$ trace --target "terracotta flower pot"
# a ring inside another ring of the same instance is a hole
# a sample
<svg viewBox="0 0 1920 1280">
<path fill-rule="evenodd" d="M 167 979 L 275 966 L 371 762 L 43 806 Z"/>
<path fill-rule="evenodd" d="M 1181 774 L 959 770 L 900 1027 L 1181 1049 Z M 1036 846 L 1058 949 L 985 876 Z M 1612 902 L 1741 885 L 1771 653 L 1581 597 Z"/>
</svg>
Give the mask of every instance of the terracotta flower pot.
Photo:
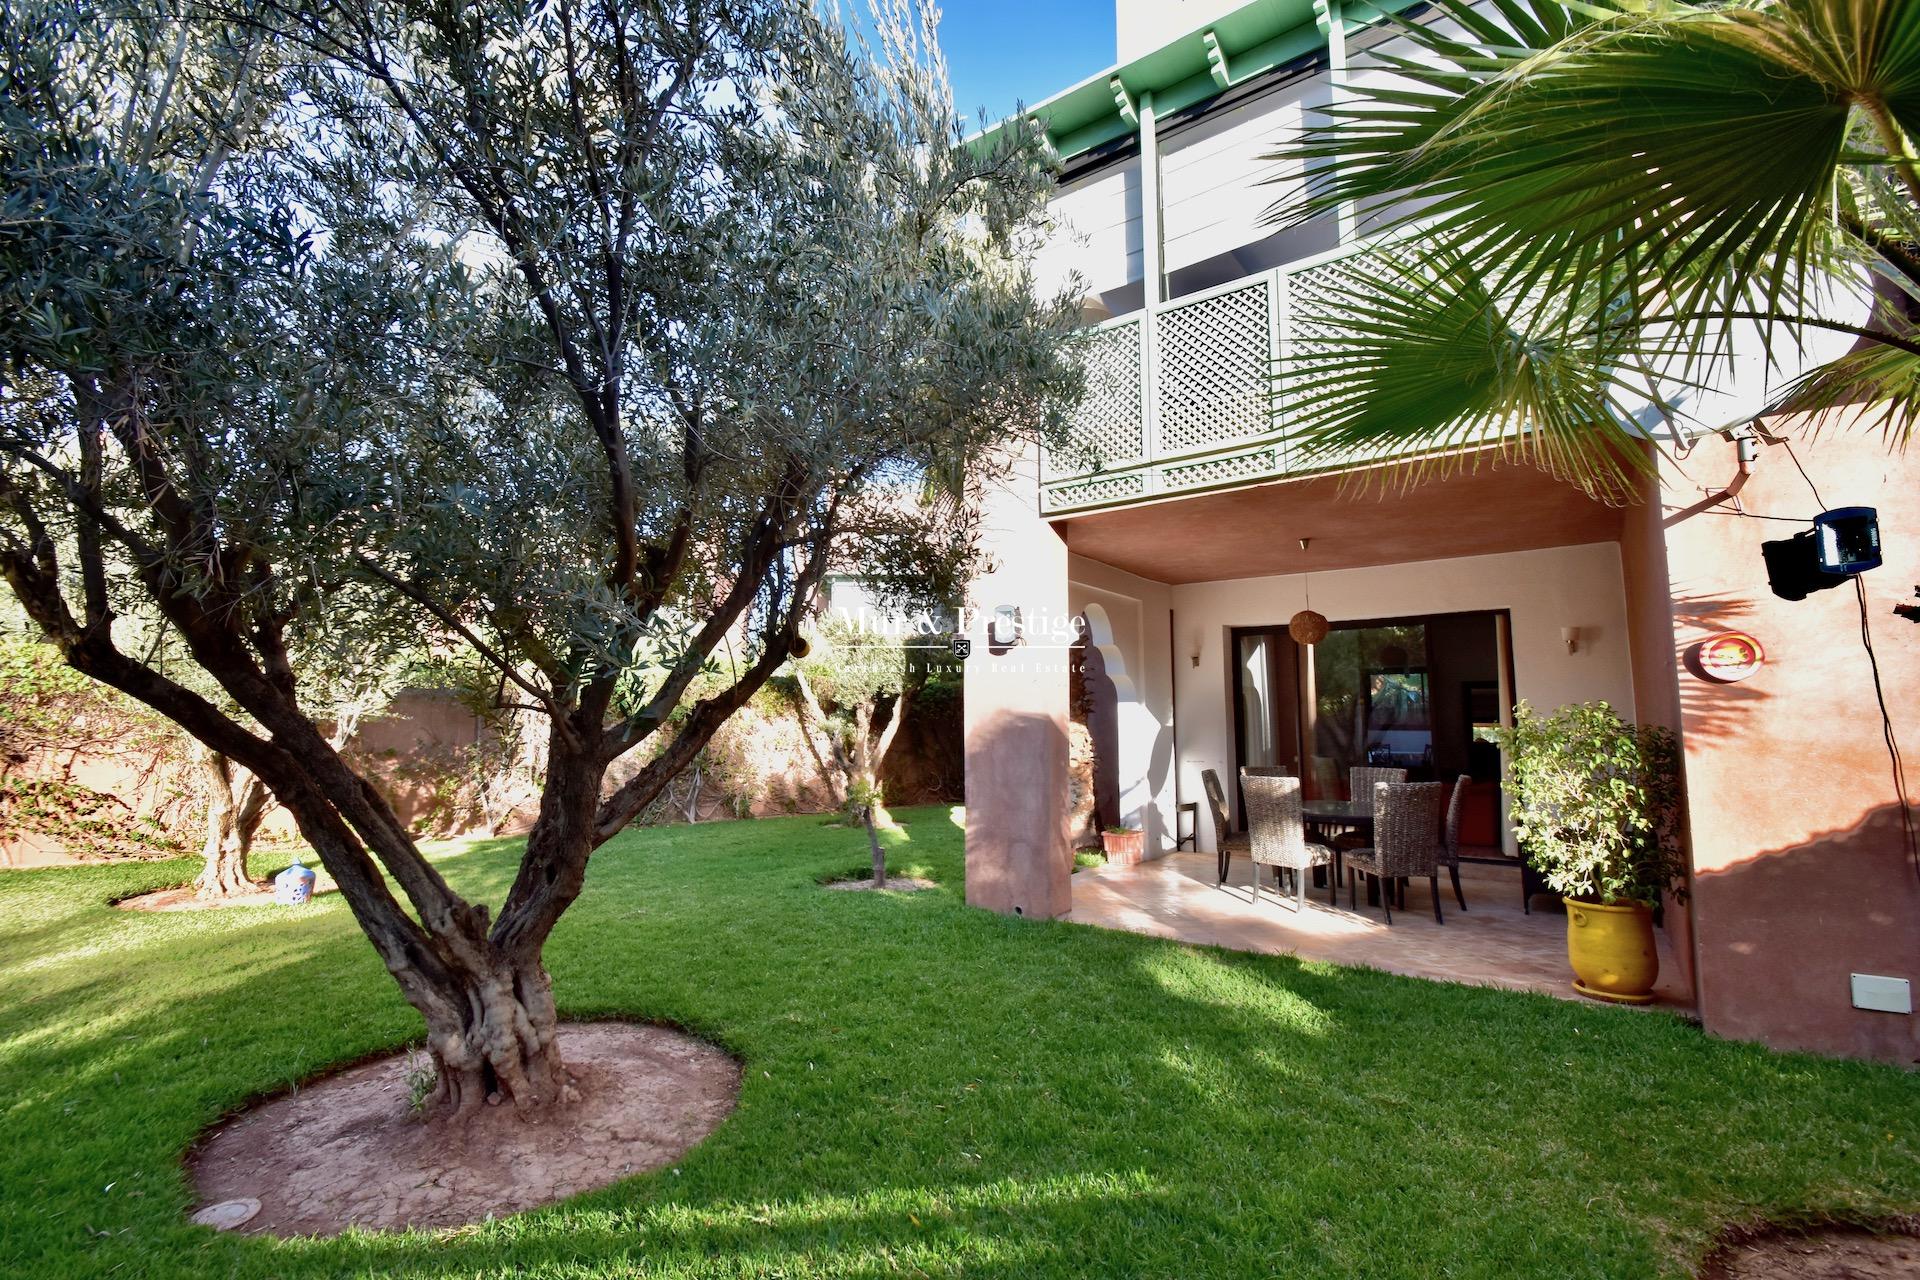
<svg viewBox="0 0 1920 1280">
<path fill-rule="evenodd" d="M 1110 863 L 1122 865 L 1136 865 L 1142 860 L 1144 832 L 1135 830 L 1123 832 L 1102 832 L 1103 849 Z"/>
<path fill-rule="evenodd" d="M 1575 990 L 1597 1000 L 1636 1004 L 1650 1003 L 1659 969 L 1650 907 L 1641 903 L 1599 904 L 1563 899 L 1567 911 L 1569 960 L 1576 975 Z"/>
</svg>

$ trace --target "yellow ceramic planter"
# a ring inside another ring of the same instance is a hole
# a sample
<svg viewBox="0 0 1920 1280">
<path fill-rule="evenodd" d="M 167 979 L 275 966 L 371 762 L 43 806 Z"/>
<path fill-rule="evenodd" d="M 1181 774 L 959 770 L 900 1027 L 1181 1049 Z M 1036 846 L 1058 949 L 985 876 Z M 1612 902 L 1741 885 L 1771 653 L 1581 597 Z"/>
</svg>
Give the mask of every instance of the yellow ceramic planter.
<svg viewBox="0 0 1920 1280">
<path fill-rule="evenodd" d="M 1659 967 L 1649 906 L 1637 903 L 1602 905 L 1563 899 L 1567 908 L 1569 960 L 1576 974 L 1575 989 L 1590 998 L 1639 1005 L 1650 1002 Z"/>
</svg>

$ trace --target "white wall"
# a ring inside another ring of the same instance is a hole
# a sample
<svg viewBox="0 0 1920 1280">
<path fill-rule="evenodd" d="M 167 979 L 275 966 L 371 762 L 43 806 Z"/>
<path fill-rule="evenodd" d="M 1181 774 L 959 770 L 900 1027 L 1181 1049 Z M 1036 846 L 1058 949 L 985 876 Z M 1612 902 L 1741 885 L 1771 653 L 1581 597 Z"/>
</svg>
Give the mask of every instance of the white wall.
<svg viewBox="0 0 1920 1280">
<path fill-rule="evenodd" d="M 1622 571 L 1617 544 L 1607 543 L 1316 573 L 1311 578 L 1312 607 L 1335 623 L 1423 614 L 1505 609 L 1510 612 L 1516 695 L 1544 711 L 1572 702 L 1605 699 L 1630 718 L 1634 708 Z M 1201 798 L 1200 770 L 1211 767 L 1227 779 L 1235 760 L 1227 631 L 1232 627 L 1283 624 L 1306 604 L 1298 574 L 1172 586 L 1174 645 L 1186 654 L 1197 644 L 1201 659 L 1197 667 L 1184 660 L 1173 667 L 1178 715 L 1179 789 L 1182 799 Z M 1568 654 L 1561 633 L 1567 626 L 1579 627 L 1578 653 Z M 1202 817 L 1202 847 L 1212 849 L 1211 824 Z"/>
<path fill-rule="evenodd" d="M 1273 227 L 1260 225 L 1261 216 L 1276 202 L 1296 195 L 1305 171 L 1298 163 L 1281 164 L 1265 158 L 1307 123 L 1324 121 L 1315 110 L 1331 102 L 1331 81 L 1324 73 L 1304 79 L 1176 132 L 1161 140 L 1161 166 L 1164 257 L 1169 272 L 1251 244 L 1273 234 Z"/>
<path fill-rule="evenodd" d="M 1048 212 L 1051 225 L 1048 238 L 1034 260 L 1035 277 L 1044 294 L 1057 292 L 1076 274 L 1082 287 L 1095 296 L 1114 294 L 1143 278 L 1142 200 L 1140 160 L 1136 157 L 1061 186 L 1050 199 Z M 1110 298 L 1107 303 L 1113 315 L 1137 308 L 1138 302 L 1128 307 L 1120 298 Z"/>
<path fill-rule="evenodd" d="M 1114 641 L 1136 701 L 1118 708 L 1120 805 L 1124 824 L 1138 826 L 1146 833 L 1144 844 L 1149 856 L 1170 849 L 1174 839 L 1174 696 L 1169 643 L 1169 621 L 1173 588 L 1081 556 L 1068 555 L 1069 605 L 1077 614 L 1096 604 L 1112 623 Z"/>
<path fill-rule="evenodd" d="M 1248 0 L 1116 0 L 1116 58 L 1119 63 L 1130 62 L 1162 47 L 1177 38 L 1244 6 Z"/>
</svg>

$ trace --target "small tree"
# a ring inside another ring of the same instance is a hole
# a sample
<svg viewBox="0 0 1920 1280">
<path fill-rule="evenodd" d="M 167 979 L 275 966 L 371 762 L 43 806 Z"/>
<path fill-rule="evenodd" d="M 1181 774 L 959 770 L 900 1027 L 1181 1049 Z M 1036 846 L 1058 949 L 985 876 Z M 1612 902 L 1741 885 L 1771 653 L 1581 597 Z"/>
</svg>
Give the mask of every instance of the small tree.
<svg viewBox="0 0 1920 1280">
<path fill-rule="evenodd" d="M 492 1098 L 527 1109 L 571 1097 L 542 947 L 584 885 L 589 855 L 627 826 L 787 659 L 827 572 L 883 562 L 909 577 L 952 578 L 971 546 L 965 508 L 899 509 L 892 495 L 939 468 L 972 469 L 1053 426 L 1080 379 L 1064 356 L 1072 308 L 1037 299 L 1022 254 L 1050 189 L 1042 141 L 1022 124 L 986 147 L 969 144 L 944 82 L 930 10 L 902 0 L 879 7 L 877 63 L 803 0 L 274 4 L 173 14 L 20 0 L 0 10 L 0 164 L 10 212 L 0 231 L 0 574 L 68 664 L 158 711 L 261 779 L 292 815 L 427 1030 L 441 1099 L 455 1115 Z M 547 736 L 542 800 L 512 885 L 496 910 L 453 889 L 372 784 L 331 742 L 300 666 L 345 597 L 362 623 L 464 646 L 496 672 L 500 698 L 541 717 Z M 223 699 L 209 698 L 127 647 L 115 621 L 131 606 L 162 616 Z M 685 707 L 672 740 L 613 788 L 607 773 Z M 725 642 L 742 660 L 713 690 L 689 694 Z M 637 656 L 667 652 L 636 684 Z"/>
<path fill-rule="evenodd" d="M 1565 898 L 1598 903 L 1635 902 L 1653 904 L 1685 874 L 1679 851 L 1679 759 L 1675 737 L 1663 727 L 1624 723 L 1605 701 L 1567 705 L 1549 717 L 1538 716 L 1524 701 L 1517 707 L 1513 726 L 1498 731 L 1510 768 L 1511 813 L 1516 837 L 1551 888 Z"/>
<path fill-rule="evenodd" d="M 885 808 L 885 793 L 879 775 L 908 712 L 912 689 L 907 650 L 895 638 L 836 620 L 820 628 L 810 655 L 792 664 L 798 696 L 794 704 L 803 735 L 850 821 L 862 824 L 868 834 L 875 886 L 885 886 L 885 854 L 876 828 L 895 825 Z M 826 742 L 826 753 L 820 752 L 815 735 Z"/>
<path fill-rule="evenodd" d="M 836 803 L 852 803 L 856 790 L 865 795 L 879 796 L 879 773 L 904 721 L 912 691 L 906 650 L 894 639 L 835 621 L 817 630 L 809 655 L 792 663 L 796 692 L 795 711 L 809 746 L 833 790 Z M 816 738 L 826 743 L 827 752 L 819 753 Z M 877 818 L 884 826 L 888 820 L 883 810 Z"/>
</svg>

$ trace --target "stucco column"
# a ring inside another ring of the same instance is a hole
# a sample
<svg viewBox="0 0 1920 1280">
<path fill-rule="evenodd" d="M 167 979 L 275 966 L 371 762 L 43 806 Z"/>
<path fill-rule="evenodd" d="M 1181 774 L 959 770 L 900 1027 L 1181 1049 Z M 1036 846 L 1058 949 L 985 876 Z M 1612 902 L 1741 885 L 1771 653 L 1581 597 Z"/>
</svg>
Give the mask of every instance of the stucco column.
<svg viewBox="0 0 1920 1280">
<path fill-rule="evenodd" d="M 1069 655 L 1057 630 L 1068 622 L 1067 546 L 1038 515 L 1038 455 L 1031 453 L 1015 461 L 1010 477 L 989 487 L 983 501 L 982 543 L 987 569 L 969 588 L 967 632 L 973 648 L 965 663 L 966 898 L 969 904 L 1004 913 L 1041 918 L 1061 916 L 1071 909 L 1068 788 Z M 1017 610 L 1024 639 L 1010 646 L 993 645 L 989 630 L 997 610 Z"/>
</svg>

